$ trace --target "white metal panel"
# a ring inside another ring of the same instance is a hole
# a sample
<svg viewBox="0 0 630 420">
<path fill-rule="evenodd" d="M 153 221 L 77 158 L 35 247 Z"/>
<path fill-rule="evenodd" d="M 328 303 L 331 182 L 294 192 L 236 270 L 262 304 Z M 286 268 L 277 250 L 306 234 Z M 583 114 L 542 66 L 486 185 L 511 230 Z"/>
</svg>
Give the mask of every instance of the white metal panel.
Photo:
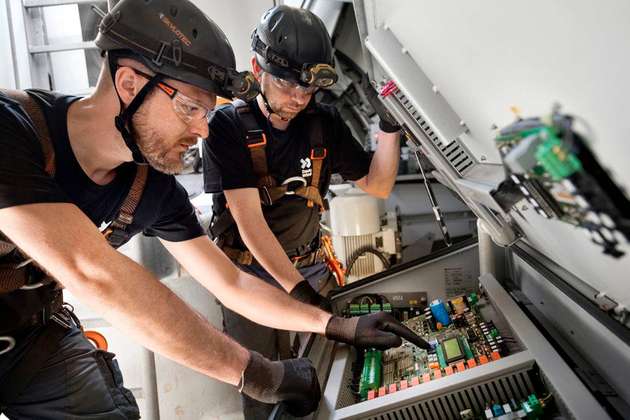
<svg viewBox="0 0 630 420">
<path fill-rule="evenodd" d="M 483 155 L 491 162 L 498 162 L 499 158 L 494 148 L 492 125 L 504 126 L 514 119 L 509 107 L 518 106 L 524 116 L 549 114 L 553 102 L 562 103 L 564 111 L 584 117 L 595 135 L 591 147 L 622 187 L 630 188 L 630 173 L 627 169 L 627 160 L 630 155 L 630 143 L 624 140 L 630 130 L 630 123 L 624 114 L 630 94 L 630 84 L 627 76 L 630 72 L 630 3 L 622 0 L 611 0 L 597 3 L 586 0 L 549 2 L 542 0 L 526 2 L 507 2 L 496 0 L 477 2 L 410 0 L 385 2 L 365 1 L 369 27 L 386 24 L 472 131 L 465 144 L 478 159 Z M 527 220 L 517 218 L 530 243 L 596 289 L 603 291 L 623 305 L 630 307 L 630 290 L 627 286 L 630 256 L 617 260 L 602 254 L 600 248 L 593 245 L 582 231 L 564 223 L 544 219 L 528 209 L 523 212 Z"/>
<path fill-rule="evenodd" d="M 11 43 L 11 36 L 8 15 L 7 0 L 0 0 L 0 62 L 5 64 L 0 67 L 0 87 L 7 88 L 14 88 L 16 87 L 13 61 L 13 49 Z"/>
<path fill-rule="evenodd" d="M 273 6 L 273 0 L 240 0 L 220 1 L 192 0 L 192 2 L 204 12 L 209 17 L 220 26 L 226 35 L 236 55 L 236 62 L 238 70 L 251 70 L 250 60 L 253 55 L 251 51 L 251 42 L 250 35 L 264 12 Z"/>
</svg>

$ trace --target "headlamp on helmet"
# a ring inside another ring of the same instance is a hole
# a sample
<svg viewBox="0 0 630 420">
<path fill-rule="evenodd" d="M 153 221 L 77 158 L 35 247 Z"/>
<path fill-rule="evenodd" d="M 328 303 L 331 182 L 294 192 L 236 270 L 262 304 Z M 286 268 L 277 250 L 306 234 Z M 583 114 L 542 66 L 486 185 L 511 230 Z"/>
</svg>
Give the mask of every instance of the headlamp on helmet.
<svg viewBox="0 0 630 420">
<path fill-rule="evenodd" d="M 293 73 L 297 81 L 308 86 L 316 86 L 320 88 L 326 88 L 331 86 L 338 81 L 338 76 L 333 66 L 326 63 L 305 63 L 301 65 L 294 62 L 275 51 L 263 42 L 254 31 L 252 35 L 252 47 L 253 51 L 262 57 L 270 64 L 288 70 Z"/>
</svg>

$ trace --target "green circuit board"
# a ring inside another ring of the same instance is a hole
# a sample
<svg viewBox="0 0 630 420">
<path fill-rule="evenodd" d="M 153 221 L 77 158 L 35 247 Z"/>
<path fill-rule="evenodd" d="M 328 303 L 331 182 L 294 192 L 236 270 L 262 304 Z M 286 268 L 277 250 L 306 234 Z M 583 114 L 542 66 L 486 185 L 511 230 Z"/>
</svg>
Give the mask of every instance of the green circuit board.
<svg viewBox="0 0 630 420">
<path fill-rule="evenodd" d="M 492 321 L 484 320 L 479 310 L 479 305 L 483 305 L 483 300 L 478 302 L 476 298 L 461 296 L 445 302 L 445 306 L 449 312 L 450 322 L 445 327 L 436 322 L 428 309 L 421 315 L 407 319 L 403 324 L 421 336 L 431 344 L 431 350 L 424 350 L 404 340 L 402 346 L 385 351 L 367 350 L 363 353 L 363 360 L 358 392 L 360 401 L 371 399 L 403 389 L 464 371 L 499 359 L 508 354 L 507 345 Z"/>
</svg>

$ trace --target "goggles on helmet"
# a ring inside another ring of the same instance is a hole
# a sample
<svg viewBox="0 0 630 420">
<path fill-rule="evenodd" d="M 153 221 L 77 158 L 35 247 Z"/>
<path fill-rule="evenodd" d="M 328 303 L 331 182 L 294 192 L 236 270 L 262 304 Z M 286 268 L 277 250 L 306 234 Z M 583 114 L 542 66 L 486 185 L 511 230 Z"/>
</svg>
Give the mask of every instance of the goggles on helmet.
<svg viewBox="0 0 630 420">
<path fill-rule="evenodd" d="M 338 76 L 333 66 L 325 63 L 305 63 L 301 65 L 295 63 L 273 50 L 262 41 L 255 32 L 252 35 L 252 47 L 253 51 L 265 58 L 266 61 L 273 65 L 284 68 L 291 71 L 295 74 L 297 81 L 306 86 L 315 86 L 319 88 L 326 88 L 331 86 L 338 81 Z"/>
<path fill-rule="evenodd" d="M 208 68 L 208 72 L 211 80 L 218 84 L 233 97 L 241 99 L 247 102 L 254 99 L 258 94 L 260 89 L 257 81 L 252 73 L 248 71 L 239 72 L 216 65 L 210 65 Z"/>
</svg>

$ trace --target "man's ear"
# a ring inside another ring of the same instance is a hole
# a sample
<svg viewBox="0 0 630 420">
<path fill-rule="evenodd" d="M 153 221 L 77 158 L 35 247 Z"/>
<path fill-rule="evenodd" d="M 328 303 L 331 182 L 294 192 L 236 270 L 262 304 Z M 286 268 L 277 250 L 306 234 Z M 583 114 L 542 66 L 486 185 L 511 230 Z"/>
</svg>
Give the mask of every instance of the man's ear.
<svg viewBox="0 0 630 420">
<path fill-rule="evenodd" d="M 252 72 L 258 81 L 260 81 L 261 74 L 263 70 L 260 66 L 257 61 L 256 56 L 251 57 Z"/>
<path fill-rule="evenodd" d="M 127 105 L 131 102 L 142 87 L 139 82 L 139 77 L 131 67 L 121 66 L 116 70 L 115 83 L 116 89 L 120 98 L 125 105 Z"/>
</svg>

